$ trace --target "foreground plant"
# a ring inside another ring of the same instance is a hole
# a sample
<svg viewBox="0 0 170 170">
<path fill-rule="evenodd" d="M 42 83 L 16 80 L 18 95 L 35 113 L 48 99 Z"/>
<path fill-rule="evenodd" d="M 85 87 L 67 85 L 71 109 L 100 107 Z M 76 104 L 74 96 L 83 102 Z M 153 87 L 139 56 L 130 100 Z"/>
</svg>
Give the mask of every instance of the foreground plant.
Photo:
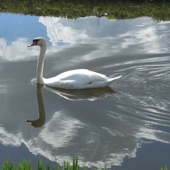
<svg viewBox="0 0 170 170">
<path fill-rule="evenodd" d="M 57 167 L 48 165 L 48 164 L 44 166 L 42 160 L 40 159 L 39 158 L 38 163 L 37 170 L 79 170 L 78 159 L 79 158 L 75 158 L 74 157 L 73 162 L 71 166 L 68 162 L 64 162 L 64 166 L 62 167 L 63 166 L 59 166 Z M 10 161 L 5 161 L 3 164 L 2 170 L 33 170 L 32 166 L 30 161 L 24 160 L 19 164 L 18 165 Z M 86 167 L 83 167 L 83 170 L 86 170 Z"/>
<path fill-rule="evenodd" d="M 52 166 L 48 165 L 48 164 L 44 166 L 42 160 L 40 159 L 39 158 L 38 163 L 37 170 L 79 170 L 78 159 L 77 157 L 73 159 L 72 165 L 71 166 L 68 162 L 64 162 L 64 166 Z M 23 160 L 21 163 L 17 164 L 14 163 L 10 161 L 5 161 L 3 164 L 2 170 L 33 170 L 31 162 L 26 160 Z M 161 166 L 160 170 L 168 170 L 168 167 L 166 166 L 162 167 Z M 80 169 L 85 170 L 89 169 L 84 166 Z M 97 170 L 97 168 L 92 168 L 92 170 Z M 103 170 L 102 168 L 99 170 Z"/>
<path fill-rule="evenodd" d="M 2 170 L 32 170 L 32 166 L 30 161 L 24 160 L 23 159 L 22 163 L 21 163 L 18 165 L 14 163 L 13 163 L 10 161 L 5 161 L 3 164 Z"/>
<path fill-rule="evenodd" d="M 160 170 L 168 170 L 168 169 L 167 165 L 163 167 L 162 166 Z"/>
</svg>

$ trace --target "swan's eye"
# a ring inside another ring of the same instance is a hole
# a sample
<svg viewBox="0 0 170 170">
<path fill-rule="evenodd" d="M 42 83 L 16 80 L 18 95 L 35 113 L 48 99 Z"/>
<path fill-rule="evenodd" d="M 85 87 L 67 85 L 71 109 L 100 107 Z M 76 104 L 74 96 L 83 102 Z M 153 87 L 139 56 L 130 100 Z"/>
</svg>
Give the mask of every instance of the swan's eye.
<svg viewBox="0 0 170 170">
<path fill-rule="evenodd" d="M 39 40 L 38 39 L 34 39 L 33 42 L 34 45 L 37 45 Z"/>
<path fill-rule="evenodd" d="M 33 44 L 29 44 L 28 47 L 40 45 L 37 43 L 41 40 L 39 39 L 34 39 L 32 43 Z"/>
</svg>

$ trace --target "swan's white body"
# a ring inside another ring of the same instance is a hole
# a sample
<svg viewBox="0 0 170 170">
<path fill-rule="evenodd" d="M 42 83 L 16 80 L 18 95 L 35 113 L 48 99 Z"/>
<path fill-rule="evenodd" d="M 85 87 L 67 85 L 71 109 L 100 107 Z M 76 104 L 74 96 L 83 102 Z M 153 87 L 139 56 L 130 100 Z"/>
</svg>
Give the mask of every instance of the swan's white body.
<svg viewBox="0 0 170 170">
<path fill-rule="evenodd" d="M 37 67 L 37 77 L 36 82 L 42 84 L 52 87 L 58 88 L 71 89 L 80 89 L 95 88 L 106 87 L 110 85 L 113 81 L 120 78 L 122 76 L 120 76 L 113 78 L 109 78 L 102 74 L 85 69 L 80 69 L 68 71 L 62 73 L 54 77 L 46 79 L 47 78 L 43 78 L 43 73 L 44 63 L 46 48 L 46 42 L 44 38 L 40 37 L 39 37 L 35 39 L 34 39 L 32 44 L 28 45 L 30 46 L 28 47 L 38 45 L 40 46 L 40 52 Z"/>
</svg>

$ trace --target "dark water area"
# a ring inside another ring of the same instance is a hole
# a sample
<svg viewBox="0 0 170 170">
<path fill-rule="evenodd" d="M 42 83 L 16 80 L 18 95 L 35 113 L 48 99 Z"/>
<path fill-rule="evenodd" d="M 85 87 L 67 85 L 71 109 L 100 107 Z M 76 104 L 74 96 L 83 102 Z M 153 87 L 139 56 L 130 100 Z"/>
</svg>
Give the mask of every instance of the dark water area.
<svg viewBox="0 0 170 170">
<path fill-rule="evenodd" d="M 106 18 L 87 17 L 85 18 L 71 19 L 51 17 L 38 17 L 8 14 L 0 13 L 0 105 L 0 166 L 2 166 L 3 161 L 8 159 L 12 161 L 19 162 L 23 159 L 33 160 L 33 166 L 36 167 L 36 160 L 40 157 L 46 162 L 50 164 L 63 164 L 64 161 L 71 161 L 74 156 L 78 156 L 80 165 L 103 167 L 114 169 L 138 170 L 149 169 L 158 169 L 162 166 L 166 165 L 170 166 L 170 99 L 169 94 L 170 90 L 170 44 L 169 40 L 170 36 L 170 22 L 156 22 L 149 17 L 145 17 L 127 20 L 109 20 Z M 65 90 L 53 89 L 32 84 L 31 81 L 35 76 L 36 67 L 39 51 L 38 47 L 27 48 L 27 45 L 37 36 L 42 36 L 46 38 L 48 45 L 45 64 L 44 77 L 51 77 L 68 70 L 75 69 L 84 68 L 99 72 L 112 77 L 122 75 L 122 78 L 111 84 L 110 88 L 94 89 L 78 91 L 74 90 L 69 91 Z"/>
</svg>

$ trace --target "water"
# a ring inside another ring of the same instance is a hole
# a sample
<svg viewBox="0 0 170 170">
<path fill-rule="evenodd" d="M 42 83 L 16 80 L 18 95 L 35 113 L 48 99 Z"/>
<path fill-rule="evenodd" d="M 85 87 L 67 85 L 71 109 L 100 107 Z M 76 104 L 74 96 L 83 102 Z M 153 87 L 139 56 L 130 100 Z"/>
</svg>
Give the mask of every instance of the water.
<svg viewBox="0 0 170 170">
<path fill-rule="evenodd" d="M 170 167 L 170 100 L 169 94 L 170 84 L 170 44 L 169 40 L 170 36 L 170 22 L 157 22 L 148 17 L 144 17 L 130 20 L 109 20 L 106 18 L 99 19 L 94 17 L 80 18 L 75 20 L 51 17 L 38 17 L 8 14 L 1 13 L 0 18 L 0 115 L 0 151 L 1 149 L 0 161 L 1 167 L 4 160 L 8 159 L 19 163 L 23 159 L 32 160 L 34 168 L 36 165 L 36 160 L 40 157 L 46 162 L 53 164 L 57 163 L 62 164 L 64 160 L 69 161 L 75 156 L 79 156 L 79 161 L 81 165 L 101 167 L 105 167 L 113 169 L 139 170 L 148 169 L 158 169 L 162 166 L 167 165 Z M 72 69 L 86 68 L 111 76 L 115 76 L 122 75 L 123 77 L 111 84 L 111 88 L 77 91 L 56 90 L 35 85 L 30 82 L 35 76 L 36 65 L 39 47 L 26 48 L 36 36 L 42 36 L 46 38 L 48 43 L 48 48 L 46 56 L 44 77 L 51 77 L 64 71 Z"/>
</svg>

